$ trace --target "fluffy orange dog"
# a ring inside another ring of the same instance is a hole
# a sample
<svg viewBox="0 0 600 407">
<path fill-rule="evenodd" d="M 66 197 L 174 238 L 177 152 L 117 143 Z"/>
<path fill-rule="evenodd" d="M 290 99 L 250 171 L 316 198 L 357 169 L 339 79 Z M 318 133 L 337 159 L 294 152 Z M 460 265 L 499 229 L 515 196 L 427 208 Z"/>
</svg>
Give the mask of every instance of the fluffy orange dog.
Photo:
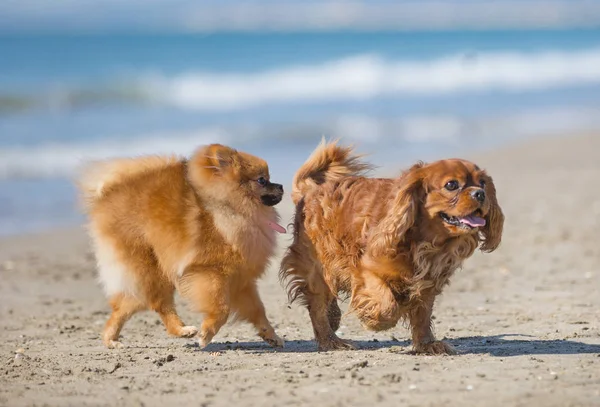
<svg viewBox="0 0 600 407">
<path fill-rule="evenodd" d="M 135 312 L 150 308 L 158 313 L 169 334 L 180 337 L 191 337 L 198 333 L 197 327 L 184 325 L 174 308 L 174 292 L 176 288 L 184 298 L 205 316 L 198 335 L 201 347 L 207 345 L 232 313 L 254 325 L 260 337 L 272 346 L 283 347 L 283 340 L 277 336 L 268 320 L 256 286 L 256 281 L 263 273 L 276 245 L 275 232 L 282 229 L 277 223 L 278 215 L 273 206 L 281 201 L 284 187 L 270 182 L 267 164 L 261 159 L 222 145 L 211 145 L 200 149 L 188 160 L 171 157 L 150 157 L 102 162 L 90 165 L 80 180 L 90 219 L 89 229 L 95 248 L 100 279 L 113 311 L 103 331 L 103 341 L 108 348 L 122 347 L 118 339 L 124 324 Z"/>
<path fill-rule="evenodd" d="M 300 299 L 308 308 L 318 346 L 322 350 L 352 348 L 335 335 L 341 315 L 336 296 L 341 292 L 351 295 L 350 306 L 367 329 L 384 330 L 395 326 L 402 317 L 410 323 L 415 352 L 434 354 L 453 353 L 452 347 L 435 339 L 430 325 L 434 301 L 455 271 L 478 247 L 485 252 L 491 252 L 500 244 L 504 218 L 496 199 L 496 191 L 491 178 L 474 164 L 463 160 L 444 160 L 428 164 L 419 163 L 395 179 L 366 178 L 361 175 L 370 167 L 351 154 L 353 150 L 332 144 L 321 144 L 295 175 L 293 197 L 296 207 L 294 240 L 282 262 L 280 277 L 288 282 L 288 293 L 292 301 Z"/>
</svg>

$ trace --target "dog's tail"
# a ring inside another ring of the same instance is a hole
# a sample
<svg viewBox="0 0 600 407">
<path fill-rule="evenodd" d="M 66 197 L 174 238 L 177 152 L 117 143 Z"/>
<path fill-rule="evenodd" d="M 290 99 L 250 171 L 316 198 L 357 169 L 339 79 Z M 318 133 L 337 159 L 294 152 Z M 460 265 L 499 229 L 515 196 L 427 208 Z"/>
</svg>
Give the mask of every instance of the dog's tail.
<svg viewBox="0 0 600 407">
<path fill-rule="evenodd" d="M 371 170 L 373 166 L 361 161 L 362 156 L 353 154 L 353 147 L 340 147 L 335 140 L 328 143 L 323 139 L 319 145 L 305 163 L 300 168 L 296 173 L 293 182 L 292 199 L 295 205 L 304 197 L 309 190 L 328 181 L 336 181 L 349 176 L 360 176 Z"/>
<path fill-rule="evenodd" d="M 130 158 L 126 158 L 103 161 L 98 161 L 89 163 L 83 167 L 77 183 L 86 207 L 103 197 L 110 188 L 136 176 L 155 170 L 166 167 L 180 161 L 180 158 L 173 156 L 168 157 L 154 156 L 146 156 L 148 157 Z"/>
</svg>

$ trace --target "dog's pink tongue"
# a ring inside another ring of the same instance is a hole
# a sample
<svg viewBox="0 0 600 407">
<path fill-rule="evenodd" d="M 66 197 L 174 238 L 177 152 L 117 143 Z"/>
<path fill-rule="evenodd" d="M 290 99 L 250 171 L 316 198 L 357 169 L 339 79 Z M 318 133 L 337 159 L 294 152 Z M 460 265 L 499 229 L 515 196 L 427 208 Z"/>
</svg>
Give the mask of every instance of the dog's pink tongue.
<svg viewBox="0 0 600 407">
<path fill-rule="evenodd" d="M 274 222 L 269 221 L 268 223 L 269 225 L 274 231 L 284 234 L 286 233 L 286 229 L 280 225 Z"/>
<path fill-rule="evenodd" d="M 472 227 L 481 227 L 486 225 L 486 220 L 483 218 L 475 216 L 470 215 L 465 217 L 460 218 L 460 222 L 467 224 Z"/>
</svg>

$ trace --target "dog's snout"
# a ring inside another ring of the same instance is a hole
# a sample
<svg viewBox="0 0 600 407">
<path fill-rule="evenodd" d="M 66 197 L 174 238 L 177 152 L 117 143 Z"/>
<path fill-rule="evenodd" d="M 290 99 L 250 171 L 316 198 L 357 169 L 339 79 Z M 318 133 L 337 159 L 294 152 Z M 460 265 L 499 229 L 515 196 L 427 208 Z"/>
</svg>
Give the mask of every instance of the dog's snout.
<svg viewBox="0 0 600 407">
<path fill-rule="evenodd" d="M 471 192 L 471 197 L 480 203 L 483 203 L 485 200 L 485 191 L 482 189 L 477 189 Z"/>
<path fill-rule="evenodd" d="M 272 183 L 273 187 L 277 190 L 281 192 L 283 192 L 283 185 L 274 183 Z"/>
</svg>

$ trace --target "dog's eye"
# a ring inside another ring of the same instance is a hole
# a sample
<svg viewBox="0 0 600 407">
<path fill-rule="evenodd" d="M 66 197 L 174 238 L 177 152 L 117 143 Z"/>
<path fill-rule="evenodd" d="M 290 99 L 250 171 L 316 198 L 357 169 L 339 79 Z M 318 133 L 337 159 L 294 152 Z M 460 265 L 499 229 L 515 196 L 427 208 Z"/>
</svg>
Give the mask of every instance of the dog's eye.
<svg viewBox="0 0 600 407">
<path fill-rule="evenodd" d="M 450 180 L 452 181 L 448 181 L 445 185 L 445 188 L 449 191 L 453 191 L 459 188 L 459 184 L 458 181 L 454 180 Z"/>
<path fill-rule="evenodd" d="M 485 180 L 482 179 L 480 182 L 480 186 L 483 188 L 484 188 L 486 184 Z"/>
<path fill-rule="evenodd" d="M 265 186 L 267 184 L 267 180 L 263 177 L 261 177 L 257 179 L 258 184 L 262 186 Z"/>
</svg>

